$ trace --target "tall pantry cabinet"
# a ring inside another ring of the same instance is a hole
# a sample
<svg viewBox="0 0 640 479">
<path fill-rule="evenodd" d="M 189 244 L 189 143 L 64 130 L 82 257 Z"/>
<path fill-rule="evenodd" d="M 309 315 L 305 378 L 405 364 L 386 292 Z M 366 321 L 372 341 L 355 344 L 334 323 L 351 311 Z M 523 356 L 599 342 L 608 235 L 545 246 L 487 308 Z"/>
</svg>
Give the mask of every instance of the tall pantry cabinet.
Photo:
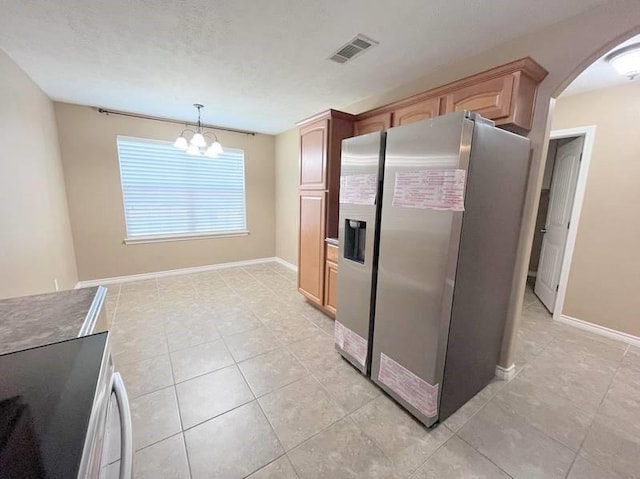
<svg viewBox="0 0 640 479">
<path fill-rule="evenodd" d="M 334 110 L 329 110 L 299 123 L 300 142 L 299 189 L 300 228 L 299 233 L 298 289 L 308 300 L 328 313 L 333 314 L 332 307 L 326 308 L 325 298 L 334 296 L 325 294 L 325 282 L 326 238 L 337 238 L 338 223 L 341 141 L 354 135 L 354 116 Z M 329 284 L 333 287 L 336 283 L 332 280 Z"/>
</svg>

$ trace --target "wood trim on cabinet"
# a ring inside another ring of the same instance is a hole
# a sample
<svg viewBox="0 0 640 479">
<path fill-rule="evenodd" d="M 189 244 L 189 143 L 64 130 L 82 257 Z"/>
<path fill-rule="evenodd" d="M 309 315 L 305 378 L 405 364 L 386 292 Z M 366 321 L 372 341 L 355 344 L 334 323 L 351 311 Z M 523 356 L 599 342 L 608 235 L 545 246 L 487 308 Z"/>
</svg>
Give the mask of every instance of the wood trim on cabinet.
<svg viewBox="0 0 640 479">
<path fill-rule="evenodd" d="M 398 126 L 438 116 L 441 112 L 440 107 L 440 97 L 433 97 L 395 110 L 393 113 L 393 126 Z"/>
<path fill-rule="evenodd" d="M 514 85 L 514 79 L 513 75 L 508 75 L 503 77 L 500 77 L 477 83 L 450 93 L 445 97 L 446 113 L 466 110 L 473 111 L 486 118 L 495 120 L 509 117 L 511 113 L 511 108 L 513 103 Z"/>
<path fill-rule="evenodd" d="M 339 199 L 340 181 L 341 161 L 342 141 L 346 138 L 352 137 L 354 133 L 354 123 L 351 118 L 345 120 L 344 116 L 331 117 L 329 130 L 328 143 L 327 184 L 328 195 L 327 202 L 326 225 L 325 234 L 330 237 L 337 237 L 338 231 L 339 209 Z"/>
<path fill-rule="evenodd" d="M 406 107 L 430 98 L 443 96 L 456 90 L 470 86 L 474 84 L 513 73 L 521 72 L 525 76 L 529 78 L 537 85 L 548 75 L 547 71 L 530 57 L 520 59 L 453 82 L 430 90 L 425 91 L 395 102 L 390 103 L 374 109 L 361 113 L 356 116 L 359 121 L 384 113 L 389 113 L 395 110 Z"/>
<path fill-rule="evenodd" d="M 296 123 L 296 126 L 301 127 L 309 123 L 312 123 L 319 120 L 324 119 L 339 118 L 348 121 L 352 122 L 356 120 L 356 116 L 352 114 L 333 109 L 329 109 L 304 119 Z"/>
<path fill-rule="evenodd" d="M 512 123 L 517 125 L 525 131 L 529 131 L 532 127 L 533 113 L 537 91 L 538 83 L 529 76 L 517 72 L 513 74 L 514 80 L 514 91 L 518 92 L 517 98 L 513 102 L 511 110 L 510 120 L 496 120 L 496 125 L 502 125 L 506 123 Z"/>
<path fill-rule="evenodd" d="M 379 115 L 367 117 L 367 119 L 356 121 L 354 125 L 354 130 L 355 136 L 357 136 L 373 132 L 379 132 L 391 128 L 392 120 L 391 112 L 386 112 Z"/>
</svg>

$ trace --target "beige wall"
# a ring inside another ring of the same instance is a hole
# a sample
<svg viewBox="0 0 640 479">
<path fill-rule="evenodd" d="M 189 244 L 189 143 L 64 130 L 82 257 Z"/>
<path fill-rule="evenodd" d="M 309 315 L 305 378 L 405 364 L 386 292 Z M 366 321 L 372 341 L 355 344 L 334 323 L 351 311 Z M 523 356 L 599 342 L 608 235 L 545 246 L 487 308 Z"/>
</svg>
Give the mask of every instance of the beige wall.
<svg viewBox="0 0 640 479">
<path fill-rule="evenodd" d="M 553 116 L 552 129 L 559 129 L 596 125 L 595 139 L 568 285 L 563 314 L 640 337 L 640 249 L 637 242 L 640 235 L 640 136 L 638 129 L 640 122 L 640 83 L 635 83 L 572 96 L 557 101 Z"/>
<path fill-rule="evenodd" d="M 54 291 L 54 281 L 56 278 L 60 289 L 72 289 L 77 281 L 76 269 L 55 120 L 52 102 L 4 52 L 0 49 L 0 144 L 2 148 L 0 155 L 0 298 Z"/>
<path fill-rule="evenodd" d="M 533 127 L 528 137 L 532 140 L 533 156 L 519 250 L 519 261 L 514 274 L 514 283 L 500 364 L 505 367 L 511 366 L 521 309 L 534 229 L 550 124 L 549 119 L 553 106 L 551 100 L 585 68 L 592 62 L 620 42 L 640 32 L 638 21 L 640 17 L 640 3 L 636 0 L 613 0 L 604 5 L 532 33 L 507 42 L 463 61 L 426 72 L 426 76 L 382 94 L 371 97 L 350 105 L 325 105 L 352 113 L 358 113 L 461 78 L 529 55 L 548 70 L 549 74 L 540 86 L 537 94 Z"/>
<path fill-rule="evenodd" d="M 244 149 L 247 209 L 249 236 L 124 245 L 125 227 L 116 142 L 116 136 L 120 135 L 173 141 L 180 131 L 180 125 L 128 117 L 102 115 L 92 108 L 60 103 L 55 103 L 55 110 L 58 126 L 77 263 L 80 280 L 88 280 L 275 256 L 275 198 L 274 137 L 269 135 L 252 136 L 223 132 L 217 133 L 222 145 Z"/>
<path fill-rule="evenodd" d="M 294 128 L 277 136 L 275 140 L 276 184 L 276 255 L 295 266 L 298 262 L 298 235 L 299 213 L 298 187 L 299 165 L 299 136 L 298 129 Z"/>
</svg>

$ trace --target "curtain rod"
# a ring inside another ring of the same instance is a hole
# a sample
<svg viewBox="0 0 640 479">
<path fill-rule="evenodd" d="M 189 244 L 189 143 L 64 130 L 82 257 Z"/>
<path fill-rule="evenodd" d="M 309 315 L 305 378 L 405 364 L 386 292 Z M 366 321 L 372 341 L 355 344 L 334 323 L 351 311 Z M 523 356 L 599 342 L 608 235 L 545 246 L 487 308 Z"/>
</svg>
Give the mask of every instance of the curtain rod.
<svg viewBox="0 0 640 479">
<path fill-rule="evenodd" d="M 104 109 L 105 108 L 94 107 L 100 114 L 124 116 L 128 117 L 151 120 L 155 121 L 192 126 L 197 126 L 197 123 L 193 122 L 175 120 L 167 118 L 151 116 L 120 111 Z M 256 132 L 249 131 L 230 128 L 206 124 L 202 123 L 202 127 L 211 129 L 255 136 Z"/>
</svg>

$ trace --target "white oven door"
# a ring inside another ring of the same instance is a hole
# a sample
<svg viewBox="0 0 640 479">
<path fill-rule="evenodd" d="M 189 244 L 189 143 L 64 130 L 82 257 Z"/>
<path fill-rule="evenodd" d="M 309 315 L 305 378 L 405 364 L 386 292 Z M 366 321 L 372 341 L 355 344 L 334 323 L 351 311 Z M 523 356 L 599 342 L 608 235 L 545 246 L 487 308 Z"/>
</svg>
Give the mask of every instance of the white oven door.
<svg viewBox="0 0 640 479">
<path fill-rule="evenodd" d="M 119 373 L 114 373 L 112 379 L 112 386 L 107 413 L 104 442 L 104 449 L 102 455 L 100 479 L 131 479 L 133 467 L 133 448 L 132 425 L 128 399 L 124 384 Z"/>
</svg>

